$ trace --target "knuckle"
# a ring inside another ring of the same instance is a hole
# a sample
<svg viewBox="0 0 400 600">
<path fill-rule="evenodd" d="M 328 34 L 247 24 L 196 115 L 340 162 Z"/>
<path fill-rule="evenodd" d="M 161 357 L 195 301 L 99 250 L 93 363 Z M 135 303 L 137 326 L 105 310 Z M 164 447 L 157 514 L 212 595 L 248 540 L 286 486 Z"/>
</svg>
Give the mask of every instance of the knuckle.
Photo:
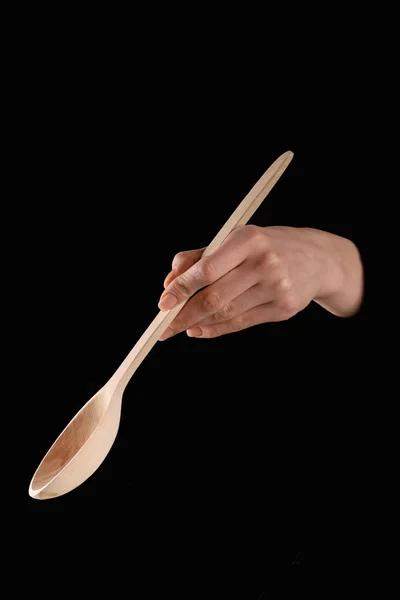
<svg viewBox="0 0 400 600">
<path fill-rule="evenodd" d="M 282 312 L 286 315 L 291 316 L 297 311 L 298 305 L 296 298 L 293 294 L 289 293 L 284 293 L 281 297 L 279 301 L 279 307 Z"/>
<path fill-rule="evenodd" d="M 187 251 L 181 251 L 174 256 L 172 263 L 173 266 L 177 266 L 182 263 L 185 262 L 188 258 L 190 253 Z"/>
<path fill-rule="evenodd" d="M 272 288 L 277 292 L 281 293 L 285 293 L 289 292 L 292 288 L 292 283 L 289 277 L 283 275 L 275 279 L 275 280 L 271 285 Z"/>
<path fill-rule="evenodd" d="M 220 295 L 216 292 L 207 292 L 202 296 L 201 303 L 201 308 L 204 313 L 213 313 L 219 310 L 221 306 L 221 299 Z"/>
<path fill-rule="evenodd" d="M 173 262 L 178 262 L 186 258 L 187 257 L 187 253 L 184 249 L 182 252 L 178 252 L 178 254 L 175 254 Z"/>
<path fill-rule="evenodd" d="M 214 318 L 215 321 L 223 321 L 231 319 L 234 315 L 235 313 L 235 309 L 233 305 L 234 304 L 227 304 L 215 313 Z"/>
<path fill-rule="evenodd" d="M 260 255 L 257 261 L 257 267 L 264 272 L 272 269 L 276 270 L 282 266 L 282 262 L 280 256 L 275 252 L 268 250 Z"/>
<path fill-rule="evenodd" d="M 245 228 L 246 235 L 249 240 L 253 242 L 262 243 L 266 241 L 265 233 L 264 235 L 263 229 L 258 226 L 254 225 L 247 225 Z"/>
<path fill-rule="evenodd" d="M 281 266 L 282 262 L 280 257 L 276 252 L 269 250 L 265 253 L 265 265 L 269 268 L 275 268 L 275 269 Z"/>
<path fill-rule="evenodd" d="M 180 297 L 188 297 L 191 295 L 189 282 L 185 276 L 181 275 L 175 279 L 176 280 L 172 282 L 171 287 L 171 291 L 176 294 Z"/>
<path fill-rule="evenodd" d="M 246 225 L 244 229 L 243 230 L 250 239 L 258 237 L 260 231 L 260 227 L 259 226 L 250 224 L 251 225 Z"/>
<path fill-rule="evenodd" d="M 203 260 L 199 266 L 199 274 L 201 279 L 204 283 L 209 284 L 215 281 L 216 277 L 216 269 L 215 265 L 212 260 Z"/>
</svg>

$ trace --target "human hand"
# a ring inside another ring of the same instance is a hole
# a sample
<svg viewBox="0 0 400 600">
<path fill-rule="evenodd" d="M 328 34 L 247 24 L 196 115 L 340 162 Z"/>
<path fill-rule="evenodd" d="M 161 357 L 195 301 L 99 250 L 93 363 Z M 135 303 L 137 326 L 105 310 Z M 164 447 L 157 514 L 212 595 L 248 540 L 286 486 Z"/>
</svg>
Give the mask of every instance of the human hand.
<svg viewBox="0 0 400 600">
<path fill-rule="evenodd" d="M 161 296 L 159 306 L 160 310 L 169 310 L 180 303 L 189 300 L 160 339 L 164 340 L 186 329 L 190 337 L 210 338 L 237 331 L 262 323 L 287 320 L 302 310 L 313 300 L 334 314 L 341 316 L 350 316 L 357 311 L 361 303 L 363 288 L 363 281 L 361 260 L 357 249 L 351 241 L 323 231 L 305 228 L 279 227 L 260 227 L 250 225 L 234 230 L 219 248 L 207 257 L 201 258 L 204 249 L 178 253 L 172 263 L 173 268 L 164 281 L 165 290 Z"/>
</svg>

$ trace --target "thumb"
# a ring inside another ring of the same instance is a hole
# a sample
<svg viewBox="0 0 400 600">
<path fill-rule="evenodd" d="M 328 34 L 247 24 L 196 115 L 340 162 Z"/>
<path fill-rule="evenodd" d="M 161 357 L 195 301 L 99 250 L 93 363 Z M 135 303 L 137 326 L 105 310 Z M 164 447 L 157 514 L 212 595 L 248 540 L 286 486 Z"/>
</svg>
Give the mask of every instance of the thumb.
<svg viewBox="0 0 400 600">
<path fill-rule="evenodd" d="M 165 279 L 163 284 L 165 288 L 178 276 L 185 272 L 197 262 L 199 261 L 205 249 L 206 248 L 202 248 L 193 250 L 180 252 L 176 254 L 172 262 L 172 269 Z"/>
</svg>

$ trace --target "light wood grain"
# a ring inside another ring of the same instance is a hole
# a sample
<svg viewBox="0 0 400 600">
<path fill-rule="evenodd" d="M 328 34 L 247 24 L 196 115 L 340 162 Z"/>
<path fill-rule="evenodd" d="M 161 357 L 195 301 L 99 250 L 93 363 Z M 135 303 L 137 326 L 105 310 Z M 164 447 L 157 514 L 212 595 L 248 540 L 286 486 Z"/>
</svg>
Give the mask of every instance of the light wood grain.
<svg viewBox="0 0 400 600">
<path fill-rule="evenodd" d="M 56 497 L 71 491 L 93 474 L 106 457 L 112 446 L 118 431 L 124 390 L 137 369 L 169 325 L 186 304 L 182 303 L 168 312 L 159 312 L 140 338 L 117 370 L 101 390 L 86 403 L 58 437 L 39 465 L 30 483 L 29 494 L 35 499 L 47 499 Z M 255 184 L 204 251 L 203 256 L 209 255 L 220 246 L 234 229 L 247 223 L 286 169 L 293 157 L 293 153 L 289 151 L 280 156 Z"/>
</svg>

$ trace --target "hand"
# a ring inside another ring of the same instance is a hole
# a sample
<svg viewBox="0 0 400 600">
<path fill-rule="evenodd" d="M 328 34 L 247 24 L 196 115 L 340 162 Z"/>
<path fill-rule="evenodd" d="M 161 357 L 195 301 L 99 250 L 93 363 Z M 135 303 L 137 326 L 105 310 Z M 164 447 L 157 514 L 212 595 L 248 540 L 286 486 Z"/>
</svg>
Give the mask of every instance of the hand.
<svg viewBox="0 0 400 600">
<path fill-rule="evenodd" d="M 160 339 L 165 339 L 186 330 L 190 337 L 210 338 L 245 329 L 257 324 L 287 320 L 302 310 L 313 300 L 334 314 L 340 316 L 350 316 L 357 312 L 362 301 L 363 287 L 362 263 L 357 248 L 350 240 L 319 230 L 303 228 L 279 227 L 259 227 L 251 225 L 235 229 L 219 248 L 207 257 L 201 258 L 204 249 L 182 252 L 176 255 L 172 264 L 173 269 L 166 278 L 159 305 L 160 310 L 169 310 L 178 304 L 190 299 Z"/>
</svg>

